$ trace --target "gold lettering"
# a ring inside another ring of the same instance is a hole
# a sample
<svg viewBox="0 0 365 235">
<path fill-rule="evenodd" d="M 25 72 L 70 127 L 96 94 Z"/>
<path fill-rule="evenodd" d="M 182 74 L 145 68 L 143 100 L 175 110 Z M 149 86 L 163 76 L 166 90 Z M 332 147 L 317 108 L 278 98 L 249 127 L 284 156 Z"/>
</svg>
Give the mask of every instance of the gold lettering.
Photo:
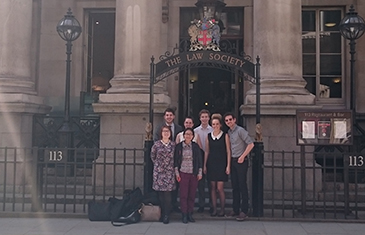
<svg viewBox="0 0 365 235">
<path fill-rule="evenodd" d="M 215 54 L 214 57 L 215 60 L 220 60 L 220 55 L 219 54 Z"/>
<path fill-rule="evenodd" d="M 187 61 L 189 61 L 193 60 L 193 59 L 189 57 L 189 54 L 187 54 Z"/>
<path fill-rule="evenodd" d="M 221 58 L 222 61 L 225 62 L 228 60 L 224 59 L 228 56 L 226 55 L 222 55 Z"/>
<path fill-rule="evenodd" d="M 165 62 L 168 66 L 169 67 L 170 67 L 174 65 L 180 64 L 181 62 L 181 58 L 179 57 L 175 57 L 177 58 L 171 59 Z"/>
<path fill-rule="evenodd" d="M 187 57 L 187 61 L 198 60 L 204 59 L 203 58 L 203 53 L 194 53 L 190 58 L 188 54 Z"/>
<path fill-rule="evenodd" d="M 230 64 L 234 64 L 235 58 L 233 58 L 231 57 L 229 62 Z"/>
<path fill-rule="evenodd" d="M 215 54 L 211 53 L 209 55 L 209 60 L 213 60 L 213 55 Z"/>
<path fill-rule="evenodd" d="M 202 58 L 203 60 L 203 53 L 197 53 L 196 55 L 197 59 L 201 60 Z"/>
<path fill-rule="evenodd" d="M 241 67 L 246 63 L 244 61 L 240 60 L 240 67 Z"/>
</svg>

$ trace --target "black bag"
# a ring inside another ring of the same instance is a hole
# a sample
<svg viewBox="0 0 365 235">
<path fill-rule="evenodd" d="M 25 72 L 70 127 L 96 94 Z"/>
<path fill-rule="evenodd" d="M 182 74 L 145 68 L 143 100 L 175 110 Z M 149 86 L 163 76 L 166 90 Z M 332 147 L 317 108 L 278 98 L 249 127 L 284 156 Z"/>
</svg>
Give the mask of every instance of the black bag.
<svg viewBox="0 0 365 235">
<path fill-rule="evenodd" d="M 93 200 L 88 202 L 88 217 L 90 221 L 110 221 L 110 210 L 111 206 L 110 202 L 106 202 L 98 201 Z"/>
<path fill-rule="evenodd" d="M 124 209 L 125 203 L 125 199 L 119 199 L 110 197 L 108 201 L 110 202 L 110 217 L 109 221 L 114 221 L 118 219 L 118 218 L 122 216 L 122 212 Z"/>
<path fill-rule="evenodd" d="M 125 203 L 121 212 L 121 216 L 128 216 L 133 212 L 136 210 L 141 208 L 141 204 L 143 199 L 143 195 L 141 190 L 138 186 L 137 188 L 133 190 L 127 194 L 125 192 L 123 199 L 125 202 Z"/>
<path fill-rule="evenodd" d="M 113 226 L 122 226 L 126 224 L 138 223 L 141 219 L 141 209 L 139 208 L 134 211 L 127 216 L 122 216 L 115 220 L 112 220 L 111 222 Z"/>
<path fill-rule="evenodd" d="M 135 223 L 139 222 L 141 218 L 141 214 L 140 210 L 143 197 L 142 191 L 139 187 L 127 193 L 124 193 L 123 199 L 109 198 L 109 202 L 111 203 L 110 213 L 110 217 L 111 223 L 115 226 L 121 226 L 125 224 Z"/>
</svg>

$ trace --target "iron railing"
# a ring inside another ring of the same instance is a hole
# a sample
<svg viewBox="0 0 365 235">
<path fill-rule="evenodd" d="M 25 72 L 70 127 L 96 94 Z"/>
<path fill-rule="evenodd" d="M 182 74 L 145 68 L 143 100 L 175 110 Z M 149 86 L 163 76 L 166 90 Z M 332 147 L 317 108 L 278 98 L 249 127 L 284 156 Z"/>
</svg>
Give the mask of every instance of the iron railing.
<svg viewBox="0 0 365 235">
<path fill-rule="evenodd" d="M 87 203 L 92 200 L 106 200 L 110 197 L 122 197 L 125 190 L 144 186 L 145 156 L 147 149 L 73 148 L 0 148 L 0 212 L 32 212 L 37 211 L 58 214 L 66 213 L 81 214 L 87 213 Z M 360 153 L 314 152 L 263 151 L 263 218 L 294 219 L 327 219 L 359 221 L 365 221 L 365 173 L 363 159 Z M 227 205 L 231 200 L 231 194 L 230 185 L 226 183 Z M 256 155 L 252 153 L 251 160 L 255 160 Z"/>
<path fill-rule="evenodd" d="M 100 149 L 52 148 L 0 148 L 0 199 L 1 211 L 8 212 L 30 212 L 35 211 L 59 213 L 87 213 L 87 203 L 91 200 L 106 200 L 110 197 L 122 197 L 123 193 L 126 189 L 132 189 L 138 187 L 143 187 L 144 149 L 115 149 L 104 148 Z"/>
<path fill-rule="evenodd" d="M 264 151 L 264 190 L 263 194 L 264 202 L 264 217 L 297 218 L 336 219 L 344 219 L 365 220 L 365 174 L 363 158 L 360 153 L 312 152 Z"/>
</svg>

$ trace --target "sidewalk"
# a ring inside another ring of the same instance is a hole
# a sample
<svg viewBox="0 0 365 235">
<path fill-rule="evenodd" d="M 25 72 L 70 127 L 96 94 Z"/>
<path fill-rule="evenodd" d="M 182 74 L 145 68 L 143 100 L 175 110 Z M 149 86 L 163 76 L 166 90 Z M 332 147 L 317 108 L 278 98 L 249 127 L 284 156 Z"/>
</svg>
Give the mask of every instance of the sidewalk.
<svg viewBox="0 0 365 235">
<path fill-rule="evenodd" d="M 260 221 L 248 220 L 243 222 L 239 222 L 232 220 L 199 220 L 195 223 L 182 224 L 180 220 L 175 219 L 166 225 L 159 222 L 144 222 L 118 227 L 112 226 L 110 222 L 91 222 L 86 218 L 0 218 L 0 235 L 115 235 L 119 234 L 124 235 L 167 235 L 171 234 L 176 235 L 211 235 L 240 235 L 242 234 L 253 235 L 328 235 L 332 234 L 341 235 L 350 234 L 365 235 L 365 224 L 355 223 L 315 222 L 292 222 L 270 221 Z"/>
</svg>

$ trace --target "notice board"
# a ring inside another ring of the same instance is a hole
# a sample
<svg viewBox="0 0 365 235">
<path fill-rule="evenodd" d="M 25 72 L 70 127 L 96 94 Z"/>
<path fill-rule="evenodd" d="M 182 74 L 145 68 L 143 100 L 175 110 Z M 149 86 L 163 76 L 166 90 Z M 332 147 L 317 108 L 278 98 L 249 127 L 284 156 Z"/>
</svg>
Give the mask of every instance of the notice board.
<svg viewBox="0 0 365 235">
<path fill-rule="evenodd" d="M 296 119 L 297 131 L 296 135 L 297 139 L 297 145 L 352 145 L 353 141 L 352 110 L 346 110 L 342 111 L 334 110 L 297 110 L 296 115 Z"/>
</svg>

